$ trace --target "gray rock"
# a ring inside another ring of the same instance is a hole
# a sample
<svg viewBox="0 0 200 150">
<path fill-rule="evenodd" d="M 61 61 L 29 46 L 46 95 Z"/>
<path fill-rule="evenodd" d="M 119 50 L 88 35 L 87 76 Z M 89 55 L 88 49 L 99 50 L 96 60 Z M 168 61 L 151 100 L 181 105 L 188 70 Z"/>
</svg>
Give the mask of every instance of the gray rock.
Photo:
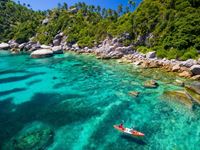
<svg viewBox="0 0 200 150">
<path fill-rule="evenodd" d="M 154 51 L 150 52 L 149 51 L 146 55 L 146 58 L 151 58 L 149 59 L 154 58 L 156 57 L 156 52 Z"/>
<path fill-rule="evenodd" d="M 58 34 L 54 37 L 54 39 L 58 39 L 61 40 L 64 35 L 64 33 L 62 32 Z"/>
<path fill-rule="evenodd" d="M 40 49 L 38 50 L 37 50 L 33 52 L 32 52 L 30 56 L 33 58 L 40 58 L 49 57 L 53 56 L 53 51 L 49 49 Z"/>
<path fill-rule="evenodd" d="M 188 68 L 192 66 L 197 64 L 197 61 L 192 59 L 188 59 L 188 60 L 181 62 L 181 64 L 180 65 L 185 67 L 189 67 Z"/>
<path fill-rule="evenodd" d="M 18 46 L 18 47 L 21 51 L 22 48 L 23 50 L 24 48 L 26 44 L 27 43 L 23 43 Z"/>
<path fill-rule="evenodd" d="M 193 65 L 190 69 L 190 70 L 193 74 L 194 75 L 200 75 L 200 65 Z"/>
<path fill-rule="evenodd" d="M 6 50 L 10 48 L 9 44 L 7 43 L 1 43 L 0 46 L 0 50 Z"/>
<path fill-rule="evenodd" d="M 51 48 L 53 49 L 52 50 L 54 54 L 63 54 L 63 51 L 61 46 L 55 46 Z"/>
<path fill-rule="evenodd" d="M 11 42 L 13 43 L 10 43 L 10 48 L 18 48 L 19 44 L 15 42 Z"/>
<path fill-rule="evenodd" d="M 41 49 L 52 49 L 52 47 L 47 45 L 41 45 L 41 47 L 40 45 Z"/>
<path fill-rule="evenodd" d="M 49 23 L 49 19 L 47 18 L 45 18 L 42 22 L 43 25 L 45 25 Z"/>
<path fill-rule="evenodd" d="M 27 43 L 29 44 L 26 44 L 24 48 L 27 50 L 31 49 L 32 45 L 33 44 Z"/>
<path fill-rule="evenodd" d="M 55 46 L 59 46 L 61 41 L 59 39 L 55 39 L 54 41 L 53 39 L 53 45 Z"/>
<path fill-rule="evenodd" d="M 40 44 L 38 43 L 34 44 L 32 44 L 30 49 L 28 50 L 30 51 L 34 51 L 41 48 Z"/>
</svg>

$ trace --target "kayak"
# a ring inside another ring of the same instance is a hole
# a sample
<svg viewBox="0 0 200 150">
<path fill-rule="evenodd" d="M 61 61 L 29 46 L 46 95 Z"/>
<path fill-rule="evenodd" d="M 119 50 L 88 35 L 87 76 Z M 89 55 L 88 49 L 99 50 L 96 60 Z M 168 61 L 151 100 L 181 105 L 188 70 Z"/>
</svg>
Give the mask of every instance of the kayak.
<svg viewBox="0 0 200 150">
<path fill-rule="evenodd" d="M 129 128 L 119 127 L 118 125 L 114 125 L 114 128 L 121 132 L 134 136 L 144 136 L 144 134 L 140 132 Z"/>
</svg>

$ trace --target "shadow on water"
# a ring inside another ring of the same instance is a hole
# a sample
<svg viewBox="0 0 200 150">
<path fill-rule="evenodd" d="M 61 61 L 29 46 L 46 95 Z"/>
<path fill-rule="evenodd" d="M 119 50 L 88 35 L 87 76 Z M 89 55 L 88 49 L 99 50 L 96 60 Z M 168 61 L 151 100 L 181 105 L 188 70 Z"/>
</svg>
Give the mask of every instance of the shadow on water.
<svg viewBox="0 0 200 150">
<path fill-rule="evenodd" d="M 0 96 L 3 96 L 11 94 L 18 92 L 25 91 L 27 89 L 25 88 L 15 88 L 13 89 L 4 91 L 0 91 Z"/>
<path fill-rule="evenodd" d="M 143 140 L 145 139 L 141 137 L 141 138 L 134 137 L 129 135 L 122 134 L 120 137 L 128 141 L 128 142 L 132 142 L 136 143 L 140 145 L 147 145 L 147 143 Z"/>
<path fill-rule="evenodd" d="M 24 80 L 34 76 L 46 74 L 43 72 L 39 72 L 41 73 L 34 73 L 22 76 L 11 77 L 5 78 L 0 79 L 0 84 L 3 83 L 14 82 Z"/>
<path fill-rule="evenodd" d="M 26 83 L 26 85 L 31 86 L 34 84 L 41 82 L 42 80 L 37 79 L 39 80 L 34 80 Z"/>
<path fill-rule="evenodd" d="M 12 98 L 7 99 L 4 101 L 0 101 L 0 121 L 1 119 L 0 126 L 0 145 L 3 145 L 4 142 L 8 140 L 12 137 L 16 135 L 26 124 L 37 120 L 51 125 L 55 127 L 56 128 L 58 128 L 64 125 L 69 124 L 76 122 L 82 122 L 86 121 L 92 117 L 93 116 L 99 115 L 100 112 L 88 106 L 83 106 L 75 101 L 71 101 L 69 102 L 65 100 L 71 98 L 76 99 L 80 99 L 80 95 L 74 95 L 76 94 L 68 95 L 70 94 L 65 95 L 61 95 L 57 93 L 37 93 L 32 97 L 31 101 L 26 102 L 18 105 L 13 104 L 12 102 Z M 63 103 L 61 102 L 66 101 Z"/>
<path fill-rule="evenodd" d="M 28 71 L 22 70 L 3 70 L 5 71 L 0 71 L 0 75 L 8 74 L 17 73 L 28 73 Z"/>
</svg>

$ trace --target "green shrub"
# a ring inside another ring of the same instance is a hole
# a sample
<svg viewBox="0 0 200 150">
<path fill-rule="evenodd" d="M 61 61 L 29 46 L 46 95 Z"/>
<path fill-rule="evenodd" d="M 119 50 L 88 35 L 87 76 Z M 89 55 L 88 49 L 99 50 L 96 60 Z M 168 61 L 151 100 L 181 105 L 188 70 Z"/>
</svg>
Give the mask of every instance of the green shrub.
<svg viewBox="0 0 200 150">
<path fill-rule="evenodd" d="M 188 48 L 183 55 L 183 56 L 180 57 L 181 60 L 186 60 L 192 58 L 194 59 L 198 57 L 198 53 L 196 49 L 191 47 L 192 48 Z"/>
<path fill-rule="evenodd" d="M 170 59 L 176 59 L 180 58 L 183 54 L 184 52 L 174 48 L 171 48 L 171 49 L 167 51 L 167 58 Z"/>
<path fill-rule="evenodd" d="M 138 48 L 137 46 L 137 51 L 142 53 L 145 54 L 151 51 L 154 51 L 150 48 L 148 48 L 144 46 L 139 46 Z"/>
</svg>

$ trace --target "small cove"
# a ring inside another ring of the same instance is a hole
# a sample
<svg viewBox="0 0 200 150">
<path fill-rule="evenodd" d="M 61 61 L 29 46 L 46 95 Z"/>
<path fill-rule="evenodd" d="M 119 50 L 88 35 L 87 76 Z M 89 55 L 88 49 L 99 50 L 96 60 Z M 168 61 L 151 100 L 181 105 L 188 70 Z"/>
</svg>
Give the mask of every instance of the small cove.
<svg viewBox="0 0 200 150">
<path fill-rule="evenodd" d="M 128 64 L 120 64 L 112 60 L 107 61 L 103 60 L 98 60 L 92 56 L 82 55 L 77 55 L 72 53 L 68 53 L 50 58 L 38 59 L 32 59 L 27 55 L 11 55 L 8 53 L 0 51 L 0 142 L 1 148 L 5 149 L 5 145 L 14 137 L 15 138 L 25 128 L 31 124 L 39 126 L 41 122 L 53 130 L 53 140 L 44 146 L 48 149 L 53 150 L 72 149 L 76 150 L 82 149 L 91 150 L 89 149 L 106 150 L 139 149 L 144 150 L 151 149 L 168 150 L 174 149 L 189 150 L 187 149 L 195 150 L 200 148 L 200 109 L 197 105 L 196 109 L 190 109 L 183 104 L 172 101 L 165 100 L 161 98 L 165 90 L 180 89 L 182 88 L 172 84 L 175 80 L 180 78 L 162 71 L 141 69 Z M 138 130 L 144 132 L 146 135 L 145 139 L 141 140 L 122 135 L 112 128 L 114 124 L 119 124 L 123 119 L 126 126 L 133 126 Z M 157 80 L 160 86 L 155 89 L 149 89 L 142 86 L 144 82 L 152 78 Z M 129 91 L 137 91 L 141 94 L 137 97 L 133 97 L 129 95 Z"/>
</svg>

